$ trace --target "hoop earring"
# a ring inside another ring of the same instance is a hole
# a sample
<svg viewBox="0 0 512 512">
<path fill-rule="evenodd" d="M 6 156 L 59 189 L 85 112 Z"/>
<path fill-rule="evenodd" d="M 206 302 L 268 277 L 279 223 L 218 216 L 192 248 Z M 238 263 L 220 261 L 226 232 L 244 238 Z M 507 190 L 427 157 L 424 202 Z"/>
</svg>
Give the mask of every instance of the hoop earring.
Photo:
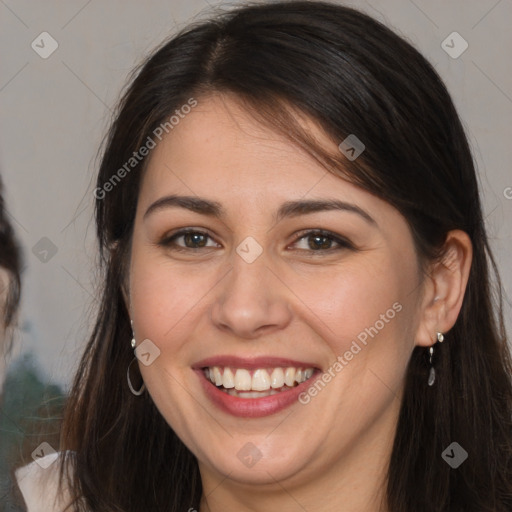
<svg viewBox="0 0 512 512">
<path fill-rule="evenodd" d="M 435 369 L 432 363 L 433 359 L 434 349 L 432 345 L 429 349 L 429 358 L 430 370 L 428 380 L 428 386 L 432 386 L 434 385 L 436 376 Z M 437 341 L 437 342 L 441 343 L 444 341 L 444 337 L 443 333 L 439 332 L 436 333 Z"/>
<path fill-rule="evenodd" d="M 142 385 L 139 390 L 135 390 L 131 382 L 130 375 L 130 368 L 133 363 L 137 358 L 135 356 L 134 358 L 129 364 L 127 370 L 127 380 L 128 386 L 132 394 L 136 396 L 141 396 L 145 389 L 145 384 L 143 381 Z"/>
</svg>

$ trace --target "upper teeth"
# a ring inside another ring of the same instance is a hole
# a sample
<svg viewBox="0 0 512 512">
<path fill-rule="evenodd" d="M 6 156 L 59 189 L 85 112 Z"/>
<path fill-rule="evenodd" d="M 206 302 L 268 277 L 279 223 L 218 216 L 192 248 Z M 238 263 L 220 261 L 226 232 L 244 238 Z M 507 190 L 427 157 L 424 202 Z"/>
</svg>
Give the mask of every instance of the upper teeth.
<svg viewBox="0 0 512 512">
<path fill-rule="evenodd" d="M 296 383 L 300 384 L 310 378 L 314 372 L 314 368 L 309 368 L 305 369 L 292 367 L 284 368 L 279 367 L 271 369 L 256 369 L 252 373 L 246 369 L 232 369 L 228 367 L 220 367 L 214 366 L 204 370 L 206 376 L 211 382 L 217 386 L 222 386 L 227 389 L 233 388 L 239 391 L 265 391 L 271 389 L 278 389 L 284 386 L 293 387 Z"/>
</svg>

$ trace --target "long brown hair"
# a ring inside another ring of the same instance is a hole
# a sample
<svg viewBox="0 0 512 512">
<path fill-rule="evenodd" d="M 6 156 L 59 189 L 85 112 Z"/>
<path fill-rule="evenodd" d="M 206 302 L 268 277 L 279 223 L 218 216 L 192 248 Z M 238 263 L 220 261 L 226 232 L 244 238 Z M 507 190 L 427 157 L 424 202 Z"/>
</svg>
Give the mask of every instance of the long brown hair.
<svg viewBox="0 0 512 512">
<path fill-rule="evenodd" d="M 343 176 L 397 208 L 409 223 L 421 264 L 439 257 L 448 230 L 459 229 L 469 233 L 473 246 L 473 259 L 462 309 L 456 323 L 437 352 L 435 362 L 437 377 L 434 387 L 427 386 L 428 370 L 427 350 L 416 346 L 409 361 L 402 404 L 388 474 L 387 505 L 392 512 L 512 511 L 511 419 L 512 415 L 512 367 L 503 320 L 499 279 L 486 235 L 473 159 L 463 128 L 449 94 L 435 70 L 417 50 L 385 26 L 357 10 L 324 2 L 291 1 L 246 5 L 187 27 L 156 50 L 136 71 L 121 100 L 105 144 L 96 189 L 96 223 L 100 249 L 103 288 L 97 320 L 75 378 L 66 409 L 60 446 L 74 466 L 68 480 L 76 497 L 82 496 L 91 511 L 181 511 L 199 507 L 202 488 L 196 459 L 167 424 L 146 392 L 140 397 L 132 396 L 126 384 L 126 370 L 132 358 L 130 321 L 122 293 L 141 178 L 147 158 L 113 181 L 113 176 L 171 114 L 193 96 L 199 102 L 212 92 L 234 94 L 258 120 L 276 129 L 313 155 L 331 172 Z M 297 123 L 297 112 L 317 122 L 331 139 L 339 142 L 354 133 L 367 147 L 359 159 L 349 162 L 340 154 L 329 154 Z M 469 459 L 453 470 L 440 455 L 454 440 L 469 452 Z"/>
</svg>

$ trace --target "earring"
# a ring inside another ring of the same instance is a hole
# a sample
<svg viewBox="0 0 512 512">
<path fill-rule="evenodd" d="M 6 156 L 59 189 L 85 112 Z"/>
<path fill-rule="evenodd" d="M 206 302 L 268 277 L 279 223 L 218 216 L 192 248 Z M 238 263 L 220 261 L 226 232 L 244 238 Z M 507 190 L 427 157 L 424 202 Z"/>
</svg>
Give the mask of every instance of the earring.
<svg viewBox="0 0 512 512">
<path fill-rule="evenodd" d="M 142 385 L 139 390 L 135 390 L 131 382 L 130 375 L 130 368 L 133 363 L 137 358 L 135 356 L 134 358 L 130 363 L 128 366 L 127 373 L 127 380 L 128 386 L 132 394 L 136 396 L 139 396 L 144 392 L 145 388 L 145 384 L 143 381 Z"/>
<path fill-rule="evenodd" d="M 435 380 L 435 370 L 432 364 L 433 353 L 434 351 L 433 347 L 431 346 L 429 350 L 430 353 L 429 362 L 431 366 L 429 375 L 428 380 L 428 385 L 431 386 L 434 384 Z"/>
<path fill-rule="evenodd" d="M 131 346 L 134 349 L 136 346 L 136 342 L 134 333 L 133 328 L 133 320 L 131 320 L 132 335 Z"/>
<path fill-rule="evenodd" d="M 429 349 L 429 358 L 430 370 L 428 380 L 428 385 L 431 386 L 434 384 L 436 376 L 435 372 L 435 368 L 434 368 L 432 363 L 433 359 L 434 349 L 432 345 Z M 437 341 L 437 342 L 441 343 L 444 341 L 444 337 L 443 333 L 439 332 L 436 333 Z"/>
</svg>

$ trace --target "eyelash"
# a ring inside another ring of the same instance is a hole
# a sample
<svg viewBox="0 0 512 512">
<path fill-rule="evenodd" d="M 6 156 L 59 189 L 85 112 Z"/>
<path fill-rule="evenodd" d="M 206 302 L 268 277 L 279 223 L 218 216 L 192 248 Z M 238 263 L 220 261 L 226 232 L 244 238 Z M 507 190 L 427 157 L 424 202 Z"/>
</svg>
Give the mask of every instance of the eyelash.
<svg viewBox="0 0 512 512">
<path fill-rule="evenodd" d="M 299 233 L 291 244 L 294 244 L 307 237 L 318 236 L 327 239 L 338 244 L 340 247 L 334 248 L 313 250 L 311 249 L 297 249 L 302 252 L 316 253 L 340 251 L 344 249 L 355 250 L 354 246 L 347 240 L 329 231 L 320 229 L 316 229 L 314 230 L 307 230 Z M 195 252 L 203 248 L 207 249 L 212 247 L 199 247 L 193 248 L 180 246 L 175 243 L 175 240 L 187 234 L 197 234 L 205 236 L 212 240 L 214 239 L 208 232 L 186 228 L 176 232 L 163 238 L 158 245 L 168 248 L 172 247 L 172 249 L 181 252 Z"/>
</svg>

